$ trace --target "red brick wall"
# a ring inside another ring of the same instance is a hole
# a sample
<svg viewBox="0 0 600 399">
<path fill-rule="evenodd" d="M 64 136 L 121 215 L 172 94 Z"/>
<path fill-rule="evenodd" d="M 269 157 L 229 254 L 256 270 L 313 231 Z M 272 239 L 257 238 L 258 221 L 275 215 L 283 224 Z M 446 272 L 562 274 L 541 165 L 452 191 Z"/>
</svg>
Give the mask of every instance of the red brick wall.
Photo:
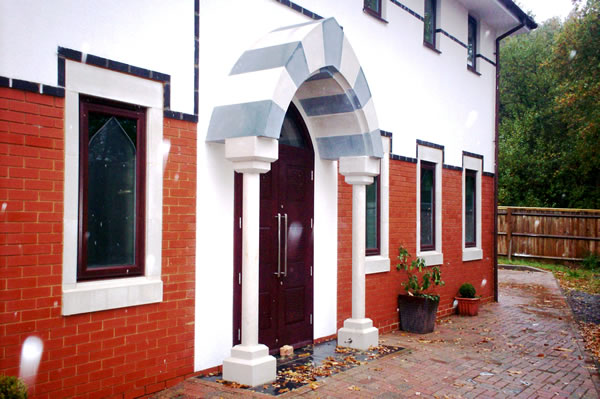
<svg viewBox="0 0 600 399">
<path fill-rule="evenodd" d="M 29 392 L 36 398 L 80 397 L 91 398 L 107 397 L 126 398 L 141 396 L 175 384 L 193 372 L 195 227 L 196 149 L 196 124 L 166 119 L 164 125 L 164 139 L 171 141 L 170 152 L 164 175 L 163 201 L 162 280 L 164 284 L 164 298 L 162 303 L 63 317 L 61 313 L 63 188 L 64 166 L 64 99 L 0 87 L 0 243 L 0 374 L 18 375 L 21 345 L 26 337 L 33 335 L 40 337 L 45 345 L 35 387 Z"/>
<path fill-rule="evenodd" d="M 435 290 L 441 295 L 438 317 L 453 313 L 453 301 L 460 285 L 465 282 L 472 282 L 485 301 L 492 300 L 493 294 L 493 178 L 484 176 L 482 180 L 482 239 L 483 259 L 479 261 L 462 262 L 462 171 L 442 169 L 442 246 L 445 264 L 441 267 L 445 286 Z M 383 333 L 398 328 L 397 295 L 405 292 L 401 284 L 406 280 L 406 273 L 395 269 L 399 245 L 404 246 L 412 255 L 416 255 L 416 164 L 404 161 L 390 160 L 390 211 L 389 216 L 390 228 L 389 247 L 391 266 L 391 272 L 366 275 L 366 314 Z M 344 182 L 344 177 L 339 175 L 338 221 L 338 327 L 342 326 L 345 319 L 351 317 L 351 259 L 352 187 Z"/>
</svg>

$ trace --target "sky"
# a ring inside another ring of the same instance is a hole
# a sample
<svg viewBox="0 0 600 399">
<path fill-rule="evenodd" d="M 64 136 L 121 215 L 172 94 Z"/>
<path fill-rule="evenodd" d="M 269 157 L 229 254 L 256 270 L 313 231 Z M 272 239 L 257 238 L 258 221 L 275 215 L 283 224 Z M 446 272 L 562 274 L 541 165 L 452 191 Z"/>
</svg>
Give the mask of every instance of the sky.
<svg viewBox="0 0 600 399">
<path fill-rule="evenodd" d="M 530 10 L 534 13 L 536 22 L 541 23 L 550 18 L 558 15 L 563 20 L 569 14 L 573 7 L 571 0 L 517 0 L 517 2 L 525 12 Z"/>
</svg>

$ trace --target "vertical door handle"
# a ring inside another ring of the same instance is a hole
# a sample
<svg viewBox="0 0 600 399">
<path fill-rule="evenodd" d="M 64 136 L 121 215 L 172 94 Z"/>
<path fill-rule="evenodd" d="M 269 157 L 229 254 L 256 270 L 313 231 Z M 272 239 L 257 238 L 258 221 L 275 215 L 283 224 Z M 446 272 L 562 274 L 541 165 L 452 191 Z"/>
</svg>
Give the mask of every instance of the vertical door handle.
<svg viewBox="0 0 600 399">
<path fill-rule="evenodd" d="M 285 228 L 284 235 L 284 270 L 283 275 L 284 273 L 284 277 L 287 277 L 287 257 L 288 237 L 288 217 L 287 213 L 285 214 L 284 215 L 284 230 Z"/>
<path fill-rule="evenodd" d="M 278 239 L 278 267 L 277 272 L 272 273 L 274 274 L 278 277 L 280 277 L 281 271 L 281 215 L 279 212 L 275 217 L 277 218 L 278 234 L 277 241 Z"/>
</svg>

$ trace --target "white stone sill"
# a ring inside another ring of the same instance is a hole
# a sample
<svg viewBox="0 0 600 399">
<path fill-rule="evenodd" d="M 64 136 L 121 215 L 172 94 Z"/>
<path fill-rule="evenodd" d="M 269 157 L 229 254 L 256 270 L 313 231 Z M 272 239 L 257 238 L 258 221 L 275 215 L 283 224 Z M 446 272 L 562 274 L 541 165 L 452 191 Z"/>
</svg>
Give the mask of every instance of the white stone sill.
<svg viewBox="0 0 600 399">
<path fill-rule="evenodd" d="M 386 272 L 390 272 L 390 258 L 378 255 L 373 256 L 369 256 L 365 257 L 365 274 L 372 274 Z"/>
<path fill-rule="evenodd" d="M 483 259 L 483 252 L 481 248 L 464 248 L 463 251 L 462 260 L 464 261 L 468 261 L 479 260 Z"/>
<path fill-rule="evenodd" d="M 425 251 L 427 252 L 423 252 L 417 253 L 417 257 L 422 258 L 425 262 L 426 266 L 442 265 L 443 263 L 443 253 L 435 251 Z"/>
<path fill-rule="evenodd" d="M 62 315 L 71 315 L 140 305 L 161 302 L 163 294 L 163 284 L 161 280 L 156 278 L 152 279 L 144 276 L 128 278 L 112 279 L 78 283 L 69 288 L 63 287 Z"/>
</svg>

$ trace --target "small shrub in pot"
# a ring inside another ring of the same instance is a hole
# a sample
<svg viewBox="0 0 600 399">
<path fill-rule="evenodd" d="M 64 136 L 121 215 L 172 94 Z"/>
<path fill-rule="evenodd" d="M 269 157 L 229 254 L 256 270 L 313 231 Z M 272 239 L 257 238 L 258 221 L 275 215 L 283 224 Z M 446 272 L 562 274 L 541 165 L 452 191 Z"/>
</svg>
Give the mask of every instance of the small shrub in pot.
<svg viewBox="0 0 600 399">
<path fill-rule="evenodd" d="M 476 290 L 472 284 L 468 283 L 465 283 L 460 286 L 459 291 L 460 296 L 464 298 L 475 298 L 476 292 Z"/>
<path fill-rule="evenodd" d="M 468 316 L 476 316 L 478 313 L 479 299 L 476 295 L 476 290 L 472 284 L 468 283 L 465 283 L 460 286 L 459 291 L 459 296 L 455 298 L 458 304 L 457 309 L 459 315 Z"/>
</svg>

